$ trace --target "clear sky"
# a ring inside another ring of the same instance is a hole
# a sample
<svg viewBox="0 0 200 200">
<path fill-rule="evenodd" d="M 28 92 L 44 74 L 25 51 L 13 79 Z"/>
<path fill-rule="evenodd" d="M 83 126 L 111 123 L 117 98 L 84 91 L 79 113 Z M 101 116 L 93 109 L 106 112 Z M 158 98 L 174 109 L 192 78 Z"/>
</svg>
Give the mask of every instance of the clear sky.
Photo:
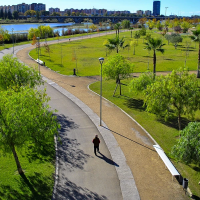
<svg viewBox="0 0 200 200">
<path fill-rule="evenodd" d="M 60 8 L 62 10 L 72 8 L 83 9 L 87 8 L 88 9 L 92 8 L 101 9 L 103 8 L 109 10 L 121 10 L 119 11 L 127 10 L 131 12 L 135 12 L 138 10 L 151 10 L 152 12 L 153 6 L 153 0 L 95 0 L 61 0 L 56 1 L 54 0 L 24 0 L 23 3 L 31 4 L 32 3 L 41 3 L 46 4 L 46 9 L 47 11 L 51 7 L 55 8 L 56 7 Z M 198 0 L 161 0 L 161 14 L 165 15 L 165 7 L 169 7 L 167 9 L 167 15 L 174 14 L 183 16 L 200 15 L 200 1 Z M 9 0 L 7 1 L 1 1 L 0 5 L 14 5 L 22 3 L 22 1 L 14 0 Z"/>
</svg>

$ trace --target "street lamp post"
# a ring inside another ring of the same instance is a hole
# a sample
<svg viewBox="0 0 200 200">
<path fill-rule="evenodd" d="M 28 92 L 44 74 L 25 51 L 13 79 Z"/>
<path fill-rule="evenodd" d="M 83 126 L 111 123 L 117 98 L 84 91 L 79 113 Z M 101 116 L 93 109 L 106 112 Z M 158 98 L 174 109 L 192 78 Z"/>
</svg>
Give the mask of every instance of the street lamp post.
<svg viewBox="0 0 200 200">
<path fill-rule="evenodd" d="M 12 34 L 13 46 L 13 56 L 14 54 L 14 41 L 13 32 L 14 28 L 12 28 Z"/>
<path fill-rule="evenodd" d="M 101 65 L 101 77 L 100 90 L 100 126 L 102 126 L 102 65 L 104 61 L 104 59 L 105 58 L 101 57 L 100 56 L 99 61 Z"/>
<path fill-rule="evenodd" d="M 40 75 L 40 70 L 39 57 L 39 53 L 40 43 L 39 39 L 40 41 L 40 37 L 35 38 L 37 39 L 37 43 L 38 53 L 38 67 L 39 73 Z"/>
<path fill-rule="evenodd" d="M 166 21 L 166 16 L 167 8 L 169 7 L 165 7 L 165 19 Z"/>
</svg>

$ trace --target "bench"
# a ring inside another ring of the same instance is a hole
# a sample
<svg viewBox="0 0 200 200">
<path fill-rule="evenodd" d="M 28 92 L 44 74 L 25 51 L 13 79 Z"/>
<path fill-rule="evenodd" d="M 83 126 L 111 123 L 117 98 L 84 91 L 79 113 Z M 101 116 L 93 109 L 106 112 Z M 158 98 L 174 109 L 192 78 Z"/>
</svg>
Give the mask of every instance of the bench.
<svg viewBox="0 0 200 200">
<path fill-rule="evenodd" d="M 36 59 L 38 60 L 34 60 L 41 65 L 45 64 L 44 63 L 42 60 Z"/>
<path fill-rule="evenodd" d="M 164 166 L 168 168 L 172 175 L 172 180 L 173 182 L 173 177 L 175 176 L 179 176 L 180 179 L 180 174 L 174 166 L 166 155 L 162 148 L 158 145 L 153 145 L 153 146 L 158 154 L 165 164 L 166 165 Z"/>
</svg>

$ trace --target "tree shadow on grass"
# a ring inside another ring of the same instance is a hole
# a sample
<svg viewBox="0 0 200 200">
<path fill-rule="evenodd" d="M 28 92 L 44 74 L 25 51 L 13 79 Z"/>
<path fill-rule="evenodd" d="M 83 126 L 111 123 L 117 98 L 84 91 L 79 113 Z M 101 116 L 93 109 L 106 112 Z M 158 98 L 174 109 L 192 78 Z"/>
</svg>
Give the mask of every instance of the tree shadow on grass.
<svg viewBox="0 0 200 200">
<path fill-rule="evenodd" d="M 57 187 L 56 191 L 56 195 L 55 199 L 58 200 L 65 200 L 63 199 L 72 200 L 106 200 L 108 199 L 106 196 L 97 194 L 96 192 L 92 192 L 92 191 L 86 188 L 81 187 L 70 181 L 69 179 L 65 178 L 64 181 L 63 185 L 58 184 Z M 98 184 L 97 182 L 96 184 Z"/>
<path fill-rule="evenodd" d="M 124 105 L 125 105 L 129 108 L 138 110 L 142 111 L 146 111 L 144 110 L 146 109 L 144 105 L 143 107 L 144 104 L 144 101 L 141 99 L 127 98 L 125 101 Z"/>
<path fill-rule="evenodd" d="M 172 116 L 174 117 L 170 117 L 166 122 L 164 118 L 165 117 L 158 117 L 157 120 L 158 121 L 163 124 L 169 127 L 174 128 L 178 130 L 179 130 L 178 121 L 178 117 Z M 181 117 L 181 128 L 182 130 L 187 126 L 189 122 L 190 122 L 192 121 L 184 117 Z"/>
<path fill-rule="evenodd" d="M 16 187 L 12 187 L 9 185 L 5 185 L 1 184 L 0 187 L 0 199 L 4 200 L 47 200 L 51 199 L 53 187 L 53 178 L 51 181 L 49 177 L 44 176 L 40 173 L 36 173 L 35 171 L 34 175 L 30 176 L 23 175 L 25 174 L 20 175 L 19 179 L 16 179 L 16 185 L 17 183 L 19 189 L 16 189 Z M 52 184 L 49 183 L 52 182 Z"/>
</svg>

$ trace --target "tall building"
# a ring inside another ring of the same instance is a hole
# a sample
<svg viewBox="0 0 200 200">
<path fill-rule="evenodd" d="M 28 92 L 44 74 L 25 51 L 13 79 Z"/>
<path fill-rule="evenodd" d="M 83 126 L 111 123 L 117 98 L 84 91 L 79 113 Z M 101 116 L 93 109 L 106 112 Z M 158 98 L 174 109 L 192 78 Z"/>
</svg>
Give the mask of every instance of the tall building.
<svg viewBox="0 0 200 200">
<path fill-rule="evenodd" d="M 46 12 L 46 5 L 41 3 L 33 3 L 30 5 L 30 9 L 33 10 L 37 11 L 41 11 L 45 10 Z"/>
<path fill-rule="evenodd" d="M 160 1 L 154 1 L 153 4 L 153 15 L 156 16 L 156 15 L 160 15 Z"/>
</svg>

